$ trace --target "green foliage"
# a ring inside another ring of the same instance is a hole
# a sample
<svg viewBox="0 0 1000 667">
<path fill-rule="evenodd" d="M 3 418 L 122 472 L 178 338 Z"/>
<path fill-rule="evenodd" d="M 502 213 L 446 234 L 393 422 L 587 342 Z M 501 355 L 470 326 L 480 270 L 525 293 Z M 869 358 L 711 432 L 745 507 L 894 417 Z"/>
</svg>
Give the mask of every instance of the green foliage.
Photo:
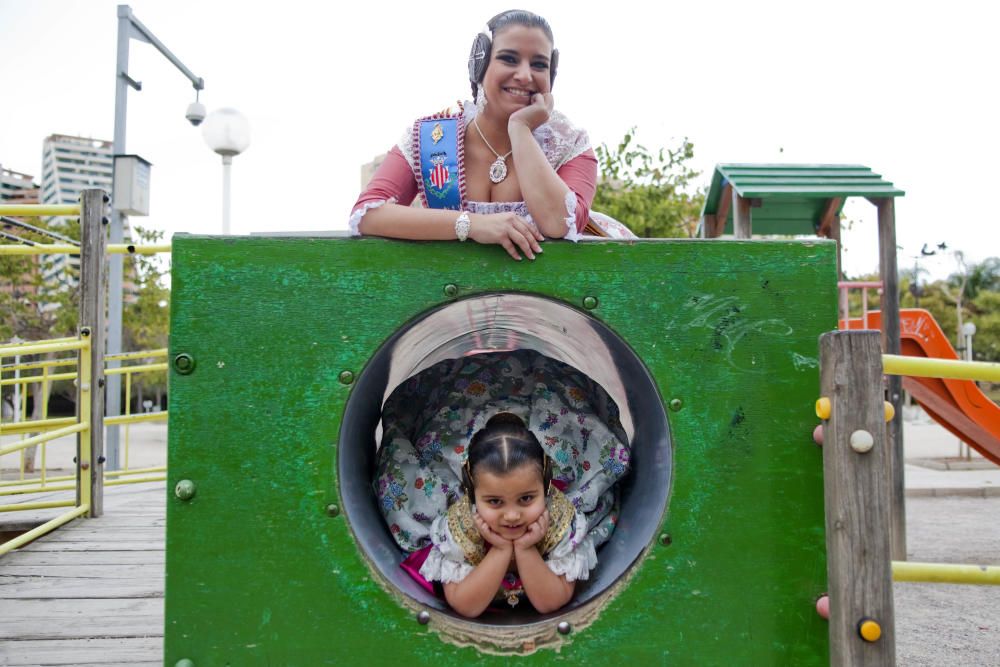
<svg viewBox="0 0 1000 667">
<path fill-rule="evenodd" d="M 980 290 L 979 294 L 971 301 L 969 320 L 975 323 L 978 330 L 973 338 L 974 359 L 996 362 L 1000 361 L 1000 291 L 988 291 Z"/>
<path fill-rule="evenodd" d="M 675 147 L 662 148 L 654 152 L 635 141 L 635 130 L 633 126 L 613 150 L 604 144 L 596 149 L 601 176 L 591 208 L 621 221 L 641 237 L 652 238 L 691 237 L 695 234 L 705 195 L 703 190 L 691 190 L 691 183 L 701 174 L 690 167 L 689 162 L 694 156 L 693 144 L 685 138 Z"/>
<path fill-rule="evenodd" d="M 966 277 L 962 301 L 962 322 L 972 322 L 978 327 L 973 339 L 974 357 L 977 361 L 1000 362 L 1000 258 L 991 257 L 978 264 L 966 266 L 960 261 L 961 271 L 950 276 L 946 279 L 927 283 L 923 276 L 924 271 L 904 270 L 900 272 L 900 308 L 922 308 L 928 310 L 934 317 L 955 349 L 965 344 L 957 339 L 958 315 L 957 301 L 964 277 Z M 859 317 L 862 309 L 860 289 L 849 292 L 849 305 L 851 317 Z M 868 310 L 879 310 L 881 297 L 873 290 L 868 290 Z M 853 279 L 863 281 L 877 281 L 880 277 L 875 273 Z M 914 275 L 918 276 L 919 294 L 914 294 L 912 287 Z"/>
<path fill-rule="evenodd" d="M 75 334 L 75 322 L 78 303 L 78 289 L 69 286 L 78 283 L 78 271 L 74 268 L 68 269 L 62 280 L 46 282 L 42 276 L 53 264 L 54 257 L 31 255 L 8 256 L 0 256 L 0 285 L 9 285 L 10 289 L 0 290 L 0 312 L 4 313 L 0 323 L 0 340 L 7 341 L 14 337 L 30 341 L 67 336 Z M 25 218 L 25 222 L 79 240 L 79 226 L 77 222 L 69 223 L 58 221 L 47 224 L 36 218 Z M 38 243 L 53 243 L 51 238 L 18 228 L 15 233 L 18 237 Z"/>
<path fill-rule="evenodd" d="M 127 256 L 125 271 L 135 282 L 135 293 L 128 297 L 123 307 L 123 349 L 127 351 L 139 351 L 168 347 L 170 289 L 165 285 L 165 279 L 169 272 L 169 267 L 159 255 L 137 255 Z M 163 370 L 133 374 L 133 383 L 140 392 L 144 389 L 166 389 L 166 374 Z M 147 245 L 159 242 L 164 236 L 163 231 L 149 230 L 136 226 L 133 230 L 133 240 L 138 244 Z"/>
<path fill-rule="evenodd" d="M 78 271 L 67 262 L 64 272 L 55 279 L 46 282 L 43 276 L 51 268 L 56 257 L 35 255 L 0 255 L 0 284 L 6 288 L 0 291 L 0 341 L 6 342 L 16 338 L 25 341 L 36 341 L 75 335 L 79 298 Z M 67 222 L 59 218 L 47 223 L 37 218 L 22 218 L 28 224 L 57 233 L 75 240 L 79 239 L 79 221 Z M 53 238 L 16 227 L 10 232 L 21 238 L 36 243 L 53 243 Z M 71 395 L 74 391 L 70 381 L 53 382 L 51 390 L 53 394 Z M 27 395 L 34 396 L 41 392 L 41 382 L 24 385 Z M 9 405 L 13 405 L 13 387 L 3 387 L 2 399 Z M 39 360 L 39 355 L 20 357 L 21 364 Z M 41 401 L 36 401 L 33 411 L 35 419 L 40 417 Z M 14 361 L 6 357 L 3 362 L 8 365 Z"/>
</svg>

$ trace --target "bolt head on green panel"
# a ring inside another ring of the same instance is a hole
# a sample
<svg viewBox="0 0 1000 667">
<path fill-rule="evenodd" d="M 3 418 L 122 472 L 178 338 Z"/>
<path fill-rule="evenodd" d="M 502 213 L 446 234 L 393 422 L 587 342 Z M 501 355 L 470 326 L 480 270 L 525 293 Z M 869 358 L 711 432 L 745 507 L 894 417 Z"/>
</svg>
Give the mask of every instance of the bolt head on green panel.
<svg viewBox="0 0 1000 667">
<path fill-rule="evenodd" d="M 182 353 L 175 356 L 173 362 L 174 368 L 179 374 L 186 375 L 192 373 L 195 367 L 195 359 L 189 354 Z"/>
<path fill-rule="evenodd" d="M 175 487 L 175 496 L 181 500 L 186 501 L 194 497 L 196 493 L 196 486 L 194 482 L 187 479 L 185 479 L 178 482 Z"/>
</svg>

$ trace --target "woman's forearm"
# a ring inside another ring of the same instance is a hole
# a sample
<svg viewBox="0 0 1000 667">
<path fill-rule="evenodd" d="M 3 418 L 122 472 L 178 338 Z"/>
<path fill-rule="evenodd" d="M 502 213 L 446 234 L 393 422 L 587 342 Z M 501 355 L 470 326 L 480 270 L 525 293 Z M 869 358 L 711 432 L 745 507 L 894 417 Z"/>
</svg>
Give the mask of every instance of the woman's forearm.
<svg viewBox="0 0 1000 667">
<path fill-rule="evenodd" d="M 478 617 L 487 608 L 499 589 L 509 566 L 511 558 L 511 551 L 493 548 L 465 579 L 457 583 L 444 584 L 445 596 L 450 606 L 460 614 L 469 618 Z"/>
<path fill-rule="evenodd" d="M 567 215 L 566 196 L 571 191 L 552 168 L 528 126 L 522 123 L 512 122 L 508 128 L 519 182 L 524 200 L 535 224 L 547 237 L 562 238 L 567 234 L 566 219 Z"/>
<path fill-rule="evenodd" d="M 395 204 L 387 203 L 364 213 L 357 230 L 364 236 L 378 236 L 401 239 L 416 240 L 456 240 L 455 223 L 459 215 L 458 211 L 439 209 L 414 208 Z"/>
<path fill-rule="evenodd" d="M 519 576 L 524 587 L 525 592 L 535 609 L 541 613 L 550 613 L 559 609 L 567 603 L 571 598 L 575 589 L 575 582 L 568 582 L 563 576 L 557 575 L 551 571 L 536 548 L 532 547 L 514 552 Z"/>
</svg>

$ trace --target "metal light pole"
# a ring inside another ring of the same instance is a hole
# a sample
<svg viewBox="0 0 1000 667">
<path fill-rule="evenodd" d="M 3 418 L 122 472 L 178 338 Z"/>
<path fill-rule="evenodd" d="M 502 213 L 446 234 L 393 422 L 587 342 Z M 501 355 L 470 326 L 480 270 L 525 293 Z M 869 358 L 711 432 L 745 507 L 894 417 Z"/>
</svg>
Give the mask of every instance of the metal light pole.
<svg viewBox="0 0 1000 667">
<path fill-rule="evenodd" d="M 123 155 L 126 151 L 126 115 L 128 86 L 140 92 L 143 85 L 128 75 L 128 68 L 130 40 L 134 38 L 152 45 L 191 81 L 196 91 L 204 89 L 204 80 L 195 75 L 146 28 L 133 14 L 129 5 L 118 5 L 117 10 L 118 23 L 116 77 L 115 115 L 113 155 Z M 106 353 L 110 355 L 121 352 L 122 322 L 122 302 L 123 256 L 115 254 L 109 260 L 108 295 L 108 323 Z M 106 375 L 106 416 L 117 416 L 121 409 L 120 395 L 121 381 L 119 374 Z M 119 469 L 119 432 L 117 426 L 108 426 L 107 431 L 106 452 L 107 460 L 105 466 L 107 470 Z M 123 243 L 125 217 L 120 211 L 114 210 L 111 217 L 110 243 Z M 201 116 L 189 116 L 189 120 L 196 125 L 201 122 Z M 117 368 L 121 362 L 113 361 L 107 365 Z"/>
<path fill-rule="evenodd" d="M 972 321 L 963 323 L 961 331 L 964 339 L 964 355 L 966 361 L 974 361 L 973 348 L 973 337 L 978 329 Z M 965 442 L 960 440 L 960 457 L 970 461 L 971 458 L 971 451 L 969 447 Z"/>
<path fill-rule="evenodd" d="M 250 133 L 248 121 L 240 112 L 231 108 L 221 108 L 208 115 L 202 129 L 203 138 L 208 146 L 222 157 L 223 171 L 223 212 L 222 235 L 230 235 L 231 172 L 232 158 L 246 150 L 250 142 Z"/>
</svg>

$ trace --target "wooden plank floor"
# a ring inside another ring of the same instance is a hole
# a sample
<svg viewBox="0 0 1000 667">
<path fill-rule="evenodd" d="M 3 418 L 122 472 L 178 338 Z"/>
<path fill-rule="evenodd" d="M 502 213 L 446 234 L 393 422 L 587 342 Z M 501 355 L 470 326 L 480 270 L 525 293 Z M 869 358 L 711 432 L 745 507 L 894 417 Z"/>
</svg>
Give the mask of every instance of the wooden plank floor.
<svg viewBox="0 0 1000 667">
<path fill-rule="evenodd" d="M 158 482 L 105 488 L 105 515 L 99 519 L 78 519 L 0 559 L 0 665 L 162 665 L 165 534 L 165 483 Z M 0 513 L 0 525 L 24 524 L 26 513 Z M 63 510 L 48 510 L 32 514 L 35 520 L 50 518 Z M 53 494 L 44 500 L 70 497 Z"/>
</svg>

